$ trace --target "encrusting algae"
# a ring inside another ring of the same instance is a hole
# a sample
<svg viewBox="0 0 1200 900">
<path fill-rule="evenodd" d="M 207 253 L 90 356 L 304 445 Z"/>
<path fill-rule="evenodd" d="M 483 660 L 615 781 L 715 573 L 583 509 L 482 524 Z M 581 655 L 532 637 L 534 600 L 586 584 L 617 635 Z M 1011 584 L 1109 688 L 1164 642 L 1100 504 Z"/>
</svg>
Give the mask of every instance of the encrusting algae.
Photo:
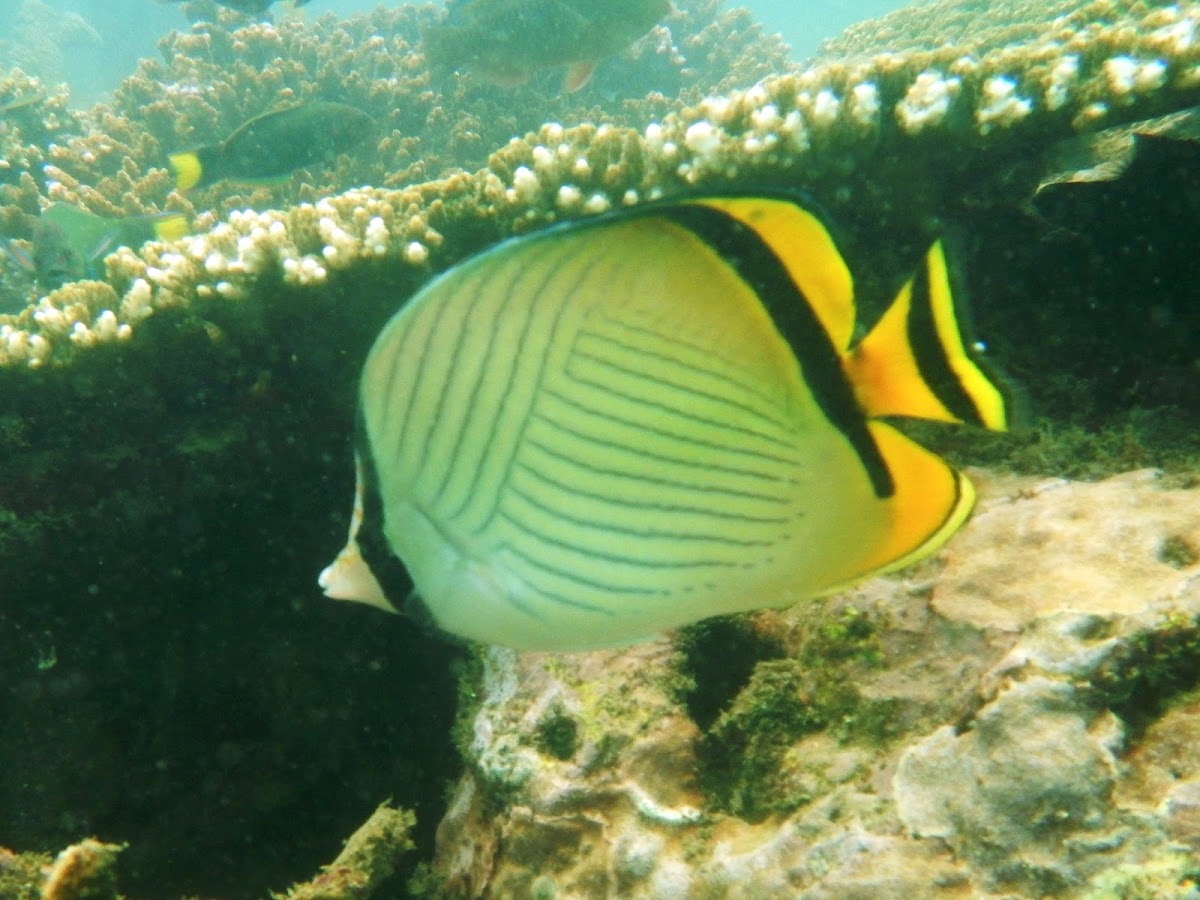
<svg viewBox="0 0 1200 900">
<path fill-rule="evenodd" d="M 1200 101 L 1200 5 L 1099 2 L 1068 8 L 1021 4 L 994 31 L 967 17 L 956 41 L 915 46 L 909 25 L 859 25 L 803 72 L 741 10 L 718 14 L 716 2 L 673 13 L 575 95 L 560 92 L 557 72 L 502 90 L 463 73 L 431 81 L 419 47 L 432 7 L 401 5 L 339 23 L 331 17 L 236 26 L 232 13 L 163 40 L 161 62 L 145 62 L 104 107 L 73 113 L 63 92 L 16 72 L 0 83 L 0 100 L 41 97 L 0 127 L 0 227 L 24 249 L 40 210 L 61 201 L 110 217 L 177 211 L 191 218 L 191 236 L 109 254 L 102 279 L 67 284 L 0 320 L 1 540 L 7 646 L 27 649 L 31 663 L 5 662 L 1 715 L 15 726 L 0 763 L 29 777 L 0 783 L 0 800 L 22 815 L 13 825 L 49 847 L 104 829 L 130 844 L 120 863 L 180 894 L 206 878 L 208 893 L 260 895 L 304 876 L 330 848 L 310 832 L 271 858 L 251 858 L 238 829 L 320 819 L 339 829 L 378 803 L 381 782 L 417 813 L 417 854 L 428 858 L 457 762 L 449 747 L 454 654 L 397 619 L 384 625 L 323 601 L 310 581 L 342 536 L 355 378 L 379 326 L 430 277 L 508 236 L 660 198 L 780 184 L 808 192 L 835 224 L 869 321 L 947 222 L 961 230 L 981 332 L 1054 422 L 1029 440 L 1025 466 L 1042 470 L 1072 447 L 1069 428 L 1108 422 L 1112 408 L 1142 411 L 1169 398 L 1154 427 L 1195 436 L 1194 347 L 1178 341 L 1196 314 L 1162 271 L 1131 270 L 1111 223 L 1044 244 L 1027 208 L 1046 172 L 1043 153 L 1060 140 L 1186 108 Z M 777 703 L 794 713 L 793 734 L 814 744 L 894 736 L 874 718 L 891 698 L 835 690 L 786 663 L 764 666 L 744 700 L 715 712 L 705 727 L 715 783 L 693 784 L 693 759 L 657 728 L 669 717 L 691 747 L 701 733 L 674 701 L 675 652 L 656 645 L 601 659 L 633 667 L 648 717 L 631 725 L 629 694 L 595 680 L 530 711 L 527 743 L 510 755 L 495 697 L 461 686 L 483 713 L 458 727 L 464 758 L 488 791 L 460 785 L 447 835 L 516 797 L 528 752 L 568 797 L 577 771 L 619 774 L 635 785 L 621 815 L 686 832 L 696 859 L 735 813 L 774 814 L 754 797 L 761 769 L 806 775 L 790 746 L 753 740 L 761 712 Z M 313 99 L 350 103 L 380 121 L 381 137 L 280 184 L 175 189 L 165 160 L 276 106 Z M 1147 332 L 1138 370 L 1107 365 L 1124 327 L 1082 310 L 1107 303 L 1106 285 L 1061 278 L 1043 293 L 1024 279 L 1107 261 L 1147 291 L 1111 299 Z M 1098 473 L 1142 464 L 1148 452 L 1134 433 L 1106 435 Z M 621 892 L 654 869 L 657 845 L 627 840 L 615 877 Z M 150 773 L 136 794 L 113 799 L 106 776 L 133 763 Z M 1011 448 L 945 440 L 961 461 L 1010 461 Z M 513 686 L 530 659 L 486 651 L 492 678 Z M 204 784 L 221 821 L 176 799 L 180 783 Z M 900 604 L 944 637 L 917 584 Z M 81 779 L 97 786 L 66 826 L 60 811 Z M 676 756 L 622 752 L 645 732 Z M 940 724 L 969 689 L 926 704 Z M 203 694 L 199 729 L 172 712 Z M 807 782 L 791 786 L 780 807 L 804 809 Z M 49 729 L 55 753 L 42 761 L 31 736 Z M 5 260 L 0 289 L 29 290 Z M 687 874 L 683 864 L 661 876 L 662 897 Z M 964 880 L 963 863 L 939 858 L 937 872 Z M 882 679 L 873 661 L 852 660 L 846 670 Z M 601 857 L 606 844 L 589 831 L 577 846 Z M 722 754 L 750 745 L 758 750 L 743 767 Z M 869 770 L 869 746 L 855 746 L 855 776 Z M 594 700 L 615 723 L 607 734 L 586 704 Z M 1084 317 L 1085 329 L 1055 321 L 1062 310 Z M 729 849 L 728 866 L 728 885 L 744 875 Z M 878 620 L 881 642 L 898 640 L 889 622 Z M 1093 396 L 1089 372 L 1113 378 Z M 850 777 L 822 771 L 815 785 Z"/>
</svg>

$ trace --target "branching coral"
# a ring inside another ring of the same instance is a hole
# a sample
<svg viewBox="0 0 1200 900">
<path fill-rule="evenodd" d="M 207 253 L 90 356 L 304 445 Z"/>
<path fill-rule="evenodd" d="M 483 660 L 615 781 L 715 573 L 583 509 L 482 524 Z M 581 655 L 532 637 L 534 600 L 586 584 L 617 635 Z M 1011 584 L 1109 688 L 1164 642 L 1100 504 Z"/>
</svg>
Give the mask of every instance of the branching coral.
<svg viewBox="0 0 1200 900">
<path fill-rule="evenodd" d="M 697 97 L 786 68 L 786 48 L 776 39 L 767 39 L 743 11 L 721 14 L 717 0 L 706 0 L 689 11 L 675 11 L 646 38 L 602 68 L 594 85 L 576 95 L 564 95 L 557 84 L 540 79 L 520 89 L 499 88 L 467 75 L 453 74 L 435 84 L 426 68 L 420 34 L 438 15 L 433 5 L 383 8 L 341 22 L 329 14 L 310 24 L 300 19 L 254 24 L 228 11 L 161 41 L 162 61 L 147 61 L 117 90 L 111 104 L 98 106 L 80 120 L 66 116 L 63 91 L 42 102 L 29 120 L 41 128 L 9 135 L 0 179 L 0 223 L 10 219 L 7 235 L 29 238 L 40 205 L 60 200 L 108 217 L 178 209 L 195 217 L 197 231 L 213 226 L 209 208 L 221 215 L 250 208 L 283 210 L 303 201 L 311 203 L 360 184 L 392 189 L 456 171 L 480 169 L 493 149 L 547 121 L 592 121 L 641 127 L 677 102 L 666 98 L 681 94 Z M 379 132 L 352 153 L 343 153 L 318 170 L 304 170 L 287 183 L 267 186 L 221 183 L 185 196 L 176 192 L 165 166 L 167 153 L 219 140 L 249 118 L 276 106 L 319 98 L 339 101 L 367 111 L 379 124 Z M 401 244 L 404 259 L 419 259 L 423 251 L 411 244 L 419 235 Z M 0 99 L 20 89 L 0 84 Z"/>
<path fill-rule="evenodd" d="M 392 104 L 390 160 L 342 161 L 337 169 L 383 185 L 297 205 L 287 212 L 236 212 L 210 232 L 170 247 L 153 244 L 139 254 L 125 248 L 109 260 L 109 281 L 122 297 L 115 309 L 92 302 L 93 318 L 72 321 L 69 332 L 89 331 L 107 308 L 117 324 L 103 333 L 120 337 L 153 309 L 212 297 L 239 299 L 251 296 L 255 280 L 279 270 L 285 283 L 309 287 L 365 261 L 418 268 L 399 281 L 414 285 L 428 264 L 440 269 L 497 238 L 556 218 L 590 214 L 704 184 L 722 188 L 768 180 L 809 188 L 830 205 L 856 209 L 869 199 L 876 214 L 936 215 L 965 175 L 985 185 L 991 170 L 1020 141 L 1022 148 L 1194 102 L 1200 97 L 1200 49 L 1190 37 L 1200 22 L 1200 4 L 1146 8 L 1100 0 L 1012 43 L 881 54 L 767 79 L 752 88 L 682 106 L 639 132 L 600 120 L 569 128 L 555 123 L 505 143 L 476 175 L 452 174 L 418 187 L 387 190 L 388 182 L 471 164 L 476 136 L 481 147 L 517 129 L 517 122 L 503 117 L 496 134 L 467 122 L 497 124 L 487 111 L 497 104 L 495 91 L 455 77 L 448 88 L 457 115 L 442 107 L 410 47 L 426 9 L 381 10 L 341 27 L 326 17 L 311 34 L 298 25 L 256 25 L 230 32 L 212 25 L 166 41 L 167 65 L 147 65 L 117 93 L 116 109 L 146 108 L 146 133 L 124 116 L 109 120 L 114 136 L 94 135 L 53 169 L 52 195 L 102 206 L 105 196 L 168 196 L 161 170 L 143 176 L 134 157 L 193 132 L 218 133 L 252 110 L 250 101 L 271 86 L 279 99 L 302 99 L 339 84 L 341 101 Z M 68 359 L 72 347 L 34 314 L 0 325 L 0 360 L 19 364 Z M 121 167 L 95 145 L 102 141 L 122 146 Z M 340 80 L 349 69 L 372 72 L 371 78 Z M 424 118 L 409 138 L 402 120 Z M 52 294 L 41 306 L 62 308 L 64 300 Z M 446 155 L 430 154 L 433 146 L 450 146 Z M 697 34 L 694 44 L 721 44 Z M 384 24 L 390 39 L 369 31 Z M 233 73 L 215 81 L 222 65 Z"/>
</svg>

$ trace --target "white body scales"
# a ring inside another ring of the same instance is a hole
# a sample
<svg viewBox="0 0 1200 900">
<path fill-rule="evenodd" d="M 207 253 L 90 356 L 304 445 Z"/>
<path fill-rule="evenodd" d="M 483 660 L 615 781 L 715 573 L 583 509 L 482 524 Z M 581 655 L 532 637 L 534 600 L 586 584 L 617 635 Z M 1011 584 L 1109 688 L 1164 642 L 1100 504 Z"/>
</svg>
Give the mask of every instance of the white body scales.
<svg viewBox="0 0 1200 900">
<path fill-rule="evenodd" d="M 576 649 L 624 644 L 712 615 L 795 603 L 932 551 L 963 521 L 971 505 L 970 485 L 944 462 L 859 410 L 874 397 L 870 375 L 889 361 L 846 357 L 854 316 L 850 276 L 820 222 L 791 201 L 720 198 L 666 206 L 667 214 L 616 216 L 598 225 L 562 228 L 503 244 L 451 270 L 425 288 L 387 324 L 366 361 L 360 396 L 367 489 L 377 492 L 382 539 L 405 566 L 436 625 L 462 637 L 521 648 Z M 695 215 L 731 226 L 733 239 L 774 252 L 797 296 L 788 298 L 828 346 L 798 353 L 742 272 L 686 223 Z M 356 593 L 339 587 L 334 564 L 321 581 L 333 597 Z M 830 405 L 861 427 L 859 433 L 831 420 Z M 338 562 L 358 560 L 352 527 L 351 543 Z M 824 396 L 832 380 L 846 396 Z"/>
</svg>

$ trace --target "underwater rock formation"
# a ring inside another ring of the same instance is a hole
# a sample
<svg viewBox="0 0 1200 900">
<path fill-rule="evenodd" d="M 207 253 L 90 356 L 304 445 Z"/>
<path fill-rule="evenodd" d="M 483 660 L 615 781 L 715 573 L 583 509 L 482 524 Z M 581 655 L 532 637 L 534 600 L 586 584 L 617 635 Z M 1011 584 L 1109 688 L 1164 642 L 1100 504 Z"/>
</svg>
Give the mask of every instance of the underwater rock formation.
<svg viewBox="0 0 1200 900">
<path fill-rule="evenodd" d="M 1188 743 L 1200 709 L 1200 530 L 1200 493 L 1193 484 L 1140 471 L 1095 484 L 1006 480 L 986 482 L 979 514 L 937 560 L 830 600 L 757 616 L 749 625 L 752 641 L 725 641 L 716 654 L 760 653 L 754 676 L 726 694 L 725 709 L 702 731 L 687 693 L 719 690 L 720 663 L 707 658 L 693 687 L 685 683 L 696 641 L 566 656 L 485 651 L 473 728 L 463 739 L 469 769 L 440 828 L 435 870 L 453 896 L 479 896 L 485 889 L 509 896 L 642 897 L 928 896 L 1001 894 L 1105 897 L 1106 884 L 1133 884 L 1144 869 L 1172 891 L 1137 896 L 1186 896 L 1197 835 L 1196 797 L 1200 775 Z M 732 770 L 711 750 L 714 736 L 726 741 L 735 726 L 782 734 L 787 704 L 809 709 L 818 728 L 801 728 L 782 741 L 744 741 Z M 1001 595 L 1024 611 L 1019 632 L 969 615 L 978 595 Z M 761 797 L 757 814 L 732 814 L 722 779 L 747 779 L 738 790 Z M 854 685 L 832 717 L 813 674 Z M 1120 606 L 1071 587 L 1107 581 L 1120 568 Z M 766 682 L 757 673 L 790 658 L 806 658 L 807 666 Z M 1056 572 L 1062 590 L 1019 575 L 1030 568 Z M 1104 570 L 1084 548 L 1093 541 L 1115 550 Z"/>
</svg>

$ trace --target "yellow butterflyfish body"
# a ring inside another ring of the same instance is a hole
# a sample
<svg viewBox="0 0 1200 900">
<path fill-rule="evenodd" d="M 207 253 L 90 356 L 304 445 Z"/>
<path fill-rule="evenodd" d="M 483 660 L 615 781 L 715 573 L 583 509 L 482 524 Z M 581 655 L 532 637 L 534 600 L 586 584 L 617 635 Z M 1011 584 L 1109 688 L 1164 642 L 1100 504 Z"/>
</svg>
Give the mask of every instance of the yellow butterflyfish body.
<svg viewBox="0 0 1200 900">
<path fill-rule="evenodd" d="M 444 273 L 415 295 L 386 325 L 367 357 L 359 391 L 359 495 L 347 550 L 320 577 L 328 595 L 397 608 L 411 589 L 419 611 L 447 633 L 522 649 L 574 650 L 627 644 L 710 616 L 792 604 L 917 560 L 939 548 L 970 514 L 974 493 L 962 474 L 878 418 L 901 414 L 1005 428 L 1006 401 L 966 351 L 959 333 L 942 251 L 937 244 L 879 324 L 858 346 L 850 347 L 855 311 L 851 275 L 821 221 L 794 197 L 712 196 L 652 204 L 506 241 Z"/>
</svg>

